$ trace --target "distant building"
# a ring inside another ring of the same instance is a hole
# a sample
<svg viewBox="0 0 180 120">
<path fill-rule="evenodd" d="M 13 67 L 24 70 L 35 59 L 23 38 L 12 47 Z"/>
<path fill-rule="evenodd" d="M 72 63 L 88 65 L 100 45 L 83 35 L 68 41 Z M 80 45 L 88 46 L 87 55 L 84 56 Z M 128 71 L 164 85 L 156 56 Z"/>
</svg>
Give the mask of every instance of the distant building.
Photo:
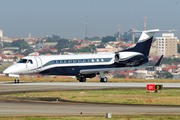
<svg viewBox="0 0 180 120">
<path fill-rule="evenodd" d="M 18 61 L 25 56 L 21 55 L 15 55 L 12 57 L 16 57 L 17 58 L 16 61 Z"/>
<path fill-rule="evenodd" d="M 43 44 L 42 43 L 38 43 L 34 45 L 34 49 L 37 50 L 41 50 L 43 48 Z"/>
<path fill-rule="evenodd" d="M 5 42 L 12 43 L 12 42 L 11 38 L 6 37 L 2 37 L 1 40 L 3 42 Z"/>
<path fill-rule="evenodd" d="M 154 70 L 158 71 L 162 71 L 162 67 L 159 66 L 154 68 L 156 69 Z"/>
<path fill-rule="evenodd" d="M 39 52 L 32 52 L 34 53 L 31 53 L 27 56 L 39 56 Z"/>
<path fill-rule="evenodd" d="M 153 43 L 152 44 L 150 50 L 150 54 L 152 55 L 156 55 L 157 54 L 156 49 L 156 42 L 155 42 Z"/>
<path fill-rule="evenodd" d="M 178 80 L 180 79 L 180 74 L 176 74 L 178 75 L 173 75 L 173 79 Z"/>
<path fill-rule="evenodd" d="M 13 54 L 15 53 L 11 50 L 2 50 L 1 54 Z"/>
<path fill-rule="evenodd" d="M 141 70 L 137 70 L 134 74 L 135 77 L 139 79 L 154 79 L 155 71 Z"/>
<path fill-rule="evenodd" d="M 57 42 L 46 42 L 42 45 L 45 47 L 48 47 L 57 45 L 59 43 Z"/>
<path fill-rule="evenodd" d="M 82 40 L 81 45 L 81 46 L 85 47 L 89 46 L 90 42 L 91 41 Z"/>
<path fill-rule="evenodd" d="M 19 47 L 5 47 L 4 50 L 19 50 Z"/>
<path fill-rule="evenodd" d="M 0 49 L 3 49 L 3 42 L 0 42 Z"/>
<path fill-rule="evenodd" d="M 12 56 L 5 56 L 2 61 L 5 62 L 14 62 L 14 60 Z"/>
<path fill-rule="evenodd" d="M 0 30 L 0 38 L 4 37 L 3 36 L 3 30 Z"/>
<path fill-rule="evenodd" d="M 29 39 L 31 39 L 31 33 L 29 33 Z"/>
<path fill-rule="evenodd" d="M 156 37 L 156 47 L 157 55 L 164 55 L 164 57 L 172 57 L 177 55 L 177 37 L 174 37 L 174 33 L 164 33 L 163 32 L 162 37 Z"/>
<path fill-rule="evenodd" d="M 121 50 L 122 49 L 116 48 L 96 48 L 96 51 L 99 52 L 117 52 Z"/>
<path fill-rule="evenodd" d="M 74 45 L 75 50 L 76 49 L 79 49 L 84 48 L 80 45 Z"/>
</svg>

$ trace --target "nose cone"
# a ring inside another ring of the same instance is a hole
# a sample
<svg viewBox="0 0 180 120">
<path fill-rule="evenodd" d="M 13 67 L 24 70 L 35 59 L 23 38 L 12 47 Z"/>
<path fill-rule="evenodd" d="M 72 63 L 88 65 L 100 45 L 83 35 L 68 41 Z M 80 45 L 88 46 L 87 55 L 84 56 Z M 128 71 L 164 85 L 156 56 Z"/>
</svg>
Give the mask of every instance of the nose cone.
<svg viewBox="0 0 180 120">
<path fill-rule="evenodd" d="M 11 72 L 9 68 L 9 67 L 2 72 L 5 74 L 10 74 Z"/>
<path fill-rule="evenodd" d="M 7 68 L 2 72 L 5 74 L 11 74 L 17 72 L 17 67 L 15 65 L 11 65 L 11 66 Z"/>
</svg>

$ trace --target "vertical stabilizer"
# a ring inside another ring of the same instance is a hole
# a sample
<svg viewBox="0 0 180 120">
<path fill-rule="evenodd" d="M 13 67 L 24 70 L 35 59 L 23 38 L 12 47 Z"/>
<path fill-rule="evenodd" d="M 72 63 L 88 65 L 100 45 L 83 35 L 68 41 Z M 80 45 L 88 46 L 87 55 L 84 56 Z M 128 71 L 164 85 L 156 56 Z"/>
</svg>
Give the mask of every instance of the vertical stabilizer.
<svg viewBox="0 0 180 120">
<path fill-rule="evenodd" d="M 171 32 L 175 30 L 167 30 L 161 31 L 158 29 L 153 29 L 155 30 L 142 31 L 142 33 L 136 45 L 132 48 L 130 48 L 122 51 L 126 51 L 137 52 L 144 54 L 142 55 L 148 56 L 149 54 L 150 48 L 152 43 L 153 37 L 156 32 Z"/>
</svg>

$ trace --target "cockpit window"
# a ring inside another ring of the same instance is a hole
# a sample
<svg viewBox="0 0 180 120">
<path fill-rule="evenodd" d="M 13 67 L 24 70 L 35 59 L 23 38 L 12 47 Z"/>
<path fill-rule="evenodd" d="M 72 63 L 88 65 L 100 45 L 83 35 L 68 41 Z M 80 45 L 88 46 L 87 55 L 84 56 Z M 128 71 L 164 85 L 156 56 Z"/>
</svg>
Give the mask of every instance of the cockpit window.
<svg viewBox="0 0 180 120">
<path fill-rule="evenodd" d="M 21 60 L 17 63 L 26 63 L 33 64 L 33 61 L 30 59 L 19 59 Z"/>
<path fill-rule="evenodd" d="M 33 64 L 32 60 L 29 59 L 27 63 Z"/>
<path fill-rule="evenodd" d="M 19 59 L 21 60 L 17 63 L 26 63 L 27 61 L 27 59 Z"/>
</svg>

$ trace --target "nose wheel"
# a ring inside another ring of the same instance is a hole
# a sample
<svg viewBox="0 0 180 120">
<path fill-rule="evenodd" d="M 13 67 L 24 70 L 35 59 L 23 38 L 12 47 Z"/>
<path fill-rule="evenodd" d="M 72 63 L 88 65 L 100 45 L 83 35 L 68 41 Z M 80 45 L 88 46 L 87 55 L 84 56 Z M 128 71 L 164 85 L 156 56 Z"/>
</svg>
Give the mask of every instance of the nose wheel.
<svg viewBox="0 0 180 120">
<path fill-rule="evenodd" d="M 107 82 L 108 81 L 107 77 L 104 76 L 104 72 L 102 71 L 100 71 L 100 79 L 99 77 L 101 83 L 102 82 Z"/>
<path fill-rule="evenodd" d="M 107 77 L 103 78 L 100 78 L 100 82 L 107 82 L 108 78 L 107 80 Z"/>
<path fill-rule="evenodd" d="M 19 83 L 19 78 L 16 78 L 14 81 L 14 83 Z"/>
</svg>

